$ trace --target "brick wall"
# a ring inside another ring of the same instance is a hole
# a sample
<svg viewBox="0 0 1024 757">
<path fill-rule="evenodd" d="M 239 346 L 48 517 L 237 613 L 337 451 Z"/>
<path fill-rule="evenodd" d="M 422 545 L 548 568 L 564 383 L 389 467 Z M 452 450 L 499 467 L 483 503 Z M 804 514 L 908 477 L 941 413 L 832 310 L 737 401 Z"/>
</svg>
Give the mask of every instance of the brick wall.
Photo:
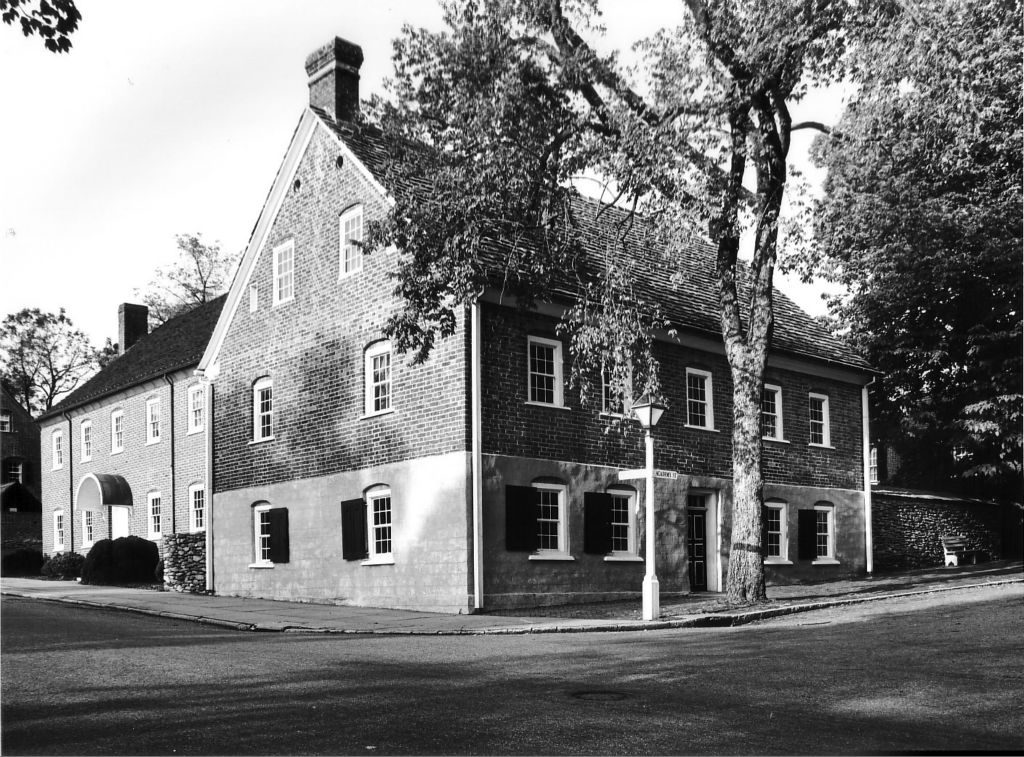
<svg viewBox="0 0 1024 757">
<path fill-rule="evenodd" d="M 527 336 L 555 337 L 556 319 L 486 304 L 482 311 L 484 452 L 636 468 L 643 463 L 643 440 L 637 423 L 628 422 L 610 430 L 596 407 L 582 407 L 578 390 L 568 389 L 570 362 L 567 338 L 563 341 L 566 409 L 527 405 Z M 861 387 L 791 371 L 768 368 L 766 382 L 782 386 L 784 437 L 787 443 L 766 441 L 764 445 L 764 481 L 820 487 L 863 489 L 861 410 Z M 732 385 L 725 356 L 658 342 L 655 352 L 661 363 L 661 380 L 669 408 L 657 429 L 656 467 L 673 469 L 686 474 L 731 477 Z M 715 430 L 686 428 L 686 367 L 711 371 Z M 809 446 L 808 399 L 808 392 L 828 394 L 832 449 Z"/>
<path fill-rule="evenodd" d="M 383 337 L 383 325 L 398 306 L 389 274 L 394 269 L 398 253 L 383 250 L 365 253 L 362 272 L 339 278 L 339 215 L 356 203 L 364 206 L 364 224 L 384 211 L 383 199 L 349 159 L 339 168 L 335 162 L 341 148 L 319 124 L 258 258 L 241 303 L 230 324 L 218 361 L 221 370 L 215 381 L 215 490 L 219 492 L 319 476 L 468 448 L 468 336 L 461 316 L 454 336 L 440 341 L 427 363 L 415 367 L 402 355 L 392 354 L 393 413 L 364 418 L 364 356 L 366 348 Z M 262 376 L 273 380 L 274 440 L 253 444 L 252 386 Z M 295 299 L 275 306 L 272 302 L 274 246 L 293 240 Z M 248 285 L 257 286 L 258 309 L 249 310 Z"/>
<path fill-rule="evenodd" d="M 53 511 L 63 509 L 65 513 L 65 537 L 67 548 L 85 555 L 90 545 L 84 544 L 82 512 L 75 512 L 72 524 L 72 501 L 83 478 L 88 474 L 113 474 L 123 476 L 131 488 L 134 506 L 129 519 L 129 534 L 149 538 L 149 493 L 159 492 L 161 500 L 161 529 L 163 534 L 189 531 L 188 487 L 203 482 L 205 443 L 203 433 L 187 433 L 187 390 L 199 384 L 189 368 L 173 375 L 173 430 L 171 407 L 172 387 L 162 378 L 150 381 L 105 399 L 70 411 L 70 423 L 62 417 L 46 420 L 41 431 L 41 444 L 43 523 L 42 529 L 43 551 L 48 554 L 53 552 Z M 161 434 L 159 443 L 146 444 L 146 402 L 159 397 L 161 410 Z M 111 452 L 111 412 L 122 409 L 124 421 L 124 443 L 122 452 Z M 53 470 L 51 434 L 58 428 L 64 431 L 64 466 Z M 94 541 L 110 536 L 109 510 L 93 514 Z M 92 460 L 83 460 L 81 428 L 84 421 L 92 421 Z M 173 478 L 171 463 L 171 438 L 175 446 Z"/>
<path fill-rule="evenodd" d="M 39 456 L 40 436 L 39 427 L 32 419 L 29 413 L 9 397 L 6 391 L 0 391 L 0 410 L 10 413 L 11 421 L 11 432 L 0 432 L 0 466 L 11 460 L 19 460 L 22 464 L 22 483 L 36 498 L 40 497 L 40 460 Z M 0 467 L 0 471 L 5 471 L 6 467 Z"/>
</svg>

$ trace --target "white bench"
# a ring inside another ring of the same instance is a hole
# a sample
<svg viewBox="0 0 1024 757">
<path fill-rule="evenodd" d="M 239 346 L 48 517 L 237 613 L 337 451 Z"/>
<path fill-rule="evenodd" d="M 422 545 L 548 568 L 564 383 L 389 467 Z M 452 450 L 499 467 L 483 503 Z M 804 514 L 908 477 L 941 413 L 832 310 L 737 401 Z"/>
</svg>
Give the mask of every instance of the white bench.
<svg viewBox="0 0 1024 757">
<path fill-rule="evenodd" d="M 977 564 L 978 558 L 979 550 L 972 549 L 968 548 L 966 536 L 961 535 L 954 536 L 944 536 L 940 537 L 944 553 L 944 567 L 957 566 L 963 564 L 968 564 L 968 557 L 971 564 Z"/>
</svg>

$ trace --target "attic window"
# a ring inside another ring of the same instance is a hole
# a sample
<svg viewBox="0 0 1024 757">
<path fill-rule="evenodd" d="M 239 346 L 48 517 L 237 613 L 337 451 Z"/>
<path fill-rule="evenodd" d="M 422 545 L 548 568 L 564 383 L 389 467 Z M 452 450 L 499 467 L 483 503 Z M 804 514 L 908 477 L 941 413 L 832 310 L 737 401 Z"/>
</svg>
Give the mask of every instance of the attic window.
<svg viewBox="0 0 1024 757">
<path fill-rule="evenodd" d="M 296 194 L 300 191 L 301 187 L 301 180 L 298 178 L 296 178 L 293 183 L 293 190 Z"/>
<path fill-rule="evenodd" d="M 343 167 L 344 163 L 344 156 L 340 155 L 338 155 L 336 159 L 336 166 L 339 170 Z"/>
</svg>

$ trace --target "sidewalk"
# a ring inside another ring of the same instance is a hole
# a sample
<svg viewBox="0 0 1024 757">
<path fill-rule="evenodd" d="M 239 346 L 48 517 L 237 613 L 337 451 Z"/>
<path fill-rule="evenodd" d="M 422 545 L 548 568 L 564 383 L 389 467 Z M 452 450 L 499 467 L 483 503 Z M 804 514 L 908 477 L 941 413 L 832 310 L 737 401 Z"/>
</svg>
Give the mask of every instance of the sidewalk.
<svg viewBox="0 0 1024 757">
<path fill-rule="evenodd" d="M 770 617 L 847 604 L 926 593 L 970 589 L 974 587 L 1024 582 L 1024 565 L 1019 561 L 1002 561 L 973 566 L 928 569 L 869 576 L 824 584 L 769 587 L 769 604 L 741 610 L 729 610 L 720 595 L 705 593 L 663 603 L 659 621 L 640 621 L 639 601 L 536 608 L 524 615 L 517 612 L 459 615 L 163 592 L 148 589 L 82 585 L 75 582 L 19 578 L 0 578 L 0 594 L 126 611 L 185 620 L 248 631 L 275 631 L 355 634 L 453 635 L 464 634 L 511 634 L 598 631 L 628 631 L 691 627 L 721 627 L 745 624 Z"/>
</svg>

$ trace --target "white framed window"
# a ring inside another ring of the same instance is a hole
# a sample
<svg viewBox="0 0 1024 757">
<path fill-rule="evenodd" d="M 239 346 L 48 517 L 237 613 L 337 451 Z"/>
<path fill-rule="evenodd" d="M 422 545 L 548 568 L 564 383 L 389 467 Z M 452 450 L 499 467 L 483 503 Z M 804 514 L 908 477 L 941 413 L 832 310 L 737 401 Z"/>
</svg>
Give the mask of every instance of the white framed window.
<svg viewBox="0 0 1024 757">
<path fill-rule="evenodd" d="M 4 461 L 2 483 L 10 483 L 15 482 L 20 483 L 24 483 L 24 473 L 23 460 L 10 458 Z"/>
<path fill-rule="evenodd" d="M 162 538 L 162 502 L 160 492 L 150 492 L 148 495 L 148 532 L 150 540 L 156 540 Z"/>
<path fill-rule="evenodd" d="M 765 542 L 764 547 L 765 563 L 776 563 L 791 564 L 788 555 L 788 504 L 780 500 L 766 500 L 763 510 Z"/>
<path fill-rule="evenodd" d="M 835 551 L 835 532 L 834 505 L 822 503 L 814 506 L 815 518 L 816 558 L 814 562 L 829 564 L 836 562 Z"/>
<path fill-rule="evenodd" d="M 254 515 L 255 555 L 255 562 L 270 565 L 271 543 L 271 529 L 269 512 L 273 507 L 269 504 L 255 506 L 253 510 Z"/>
<path fill-rule="evenodd" d="M 762 434 L 763 438 L 778 441 L 784 441 L 782 402 L 782 392 L 781 387 L 777 385 L 765 384 L 762 393 L 762 410 L 761 414 Z"/>
<path fill-rule="evenodd" d="M 65 513 L 63 509 L 54 510 L 53 517 L 53 548 L 56 553 L 62 551 L 66 548 L 65 539 Z"/>
<path fill-rule="evenodd" d="M 94 513 L 90 510 L 86 510 L 82 512 L 82 530 L 83 546 L 90 546 L 95 542 Z"/>
<path fill-rule="evenodd" d="M 566 516 L 566 487 L 560 484 L 534 483 L 533 487 L 538 493 L 537 526 L 537 550 L 529 559 L 543 559 L 547 557 L 561 557 L 568 556 L 569 550 Z"/>
<path fill-rule="evenodd" d="M 249 567 L 254 568 L 272 568 L 277 564 L 290 562 L 290 554 L 288 516 L 288 508 L 273 506 L 266 502 L 256 503 L 253 509 L 254 561 Z"/>
<path fill-rule="evenodd" d="M 869 483 L 874 484 L 879 483 L 878 456 L 878 447 L 871 446 L 869 453 Z"/>
<path fill-rule="evenodd" d="M 191 434 L 200 432 L 204 430 L 204 412 L 205 398 L 204 387 L 200 385 L 189 387 L 187 394 L 187 411 L 188 415 L 187 426 L 187 434 Z"/>
<path fill-rule="evenodd" d="M 159 443 L 161 436 L 161 402 L 159 398 L 153 398 L 146 401 L 146 445 L 150 444 Z"/>
<path fill-rule="evenodd" d="M 631 404 L 632 371 L 631 366 L 627 366 L 627 387 L 615 386 L 610 371 L 603 366 L 601 371 L 602 395 L 601 412 L 606 415 L 623 416 Z"/>
<path fill-rule="evenodd" d="M 124 421 L 124 411 L 119 409 L 111 412 L 111 421 L 110 425 L 111 435 L 111 454 L 121 453 L 124 449 L 124 438 L 125 434 Z"/>
<path fill-rule="evenodd" d="M 12 432 L 12 415 L 10 411 L 3 410 L 5 411 L 0 411 L 0 432 Z"/>
<path fill-rule="evenodd" d="M 273 253 L 273 305 L 279 305 L 294 299 L 294 241 L 290 240 L 274 248 Z"/>
<path fill-rule="evenodd" d="M 256 312 L 258 309 L 258 301 L 259 299 L 258 295 L 259 291 L 258 284 L 252 283 L 249 287 L 249 313 Z"/>
<path fill-rule="evenodd" d="M 86 462 L 91 461 L 93 452 L 92 447 L 92 422 L 87 420 L 82 422 L 80 427 L 81 445 L 81 461 Z"/>
<path fill-rule="evenodd" d="M 361 244 L 363 239 L 363 211 L 362 206 L 355 206 L 342 213 L 339 220 L 339 278 L 361 271 L 363 266 L 363 252 Z"/>
<path fill-rule="evenodd" d="M 530 336 L 528 340 L 528 403 L 559 407 L 564 406 L 563 387 L 562 343 L 556 340 Z"/>
<path fill-rule="evenodd" d="M 808 406 L 809 418 L 809 444 L 815 446 L 830 447 L 829 399 L 827 395 L 814 393 L 810 393 Z"/>
<path fill-rule="evenodd" d="M 190 532 L 206 531 L 206 504 L 205 487 L 201 484 L 194 484 L 189 487 L 188 491 Z"/>
<path fill-rule="evenodd" d="M 257 442 L 274 439 L 274 413 L 273 384 L 272 379 L 264 377 L 258 380 L 253 386 L 253 440 Z"/>
<path fill-rule="evenodd" d="M 391 491 L 388 487 L 377 487 L 368 491 L 366 495 L 367 506 L 368 546 L 368 563 L 394 563 L 393 547 L 393 519 Z"/>
<path fill-rule="evenodd" d="M 633 490 L 622 488 L 610 488 L 606 491 L 611 497 L 611 557 L 635 557 L 637 553 L 636 526 L 636 494 Z"/>
<path fill-rule="evenodd" d="M 697 428 L 714 429 L 712 373 L 704 370 L 693 368 L 686 368 L 687 410 L 687 426 Z"/>
<path fill-rule="evenodd" d="M 385 340 L 376 343 L 367 348 L 365 355 L 365 404 L 364 411 L 366 416 L 382 414 L 393 410 L 392 395 L 392 358 L 390 342 Z"/>
<path fill-rule="evenodd" d="M 63 429 L 57 429 L 52 434 L 52 468 L 55 470 L 63 467 Z"/>
</svg>

